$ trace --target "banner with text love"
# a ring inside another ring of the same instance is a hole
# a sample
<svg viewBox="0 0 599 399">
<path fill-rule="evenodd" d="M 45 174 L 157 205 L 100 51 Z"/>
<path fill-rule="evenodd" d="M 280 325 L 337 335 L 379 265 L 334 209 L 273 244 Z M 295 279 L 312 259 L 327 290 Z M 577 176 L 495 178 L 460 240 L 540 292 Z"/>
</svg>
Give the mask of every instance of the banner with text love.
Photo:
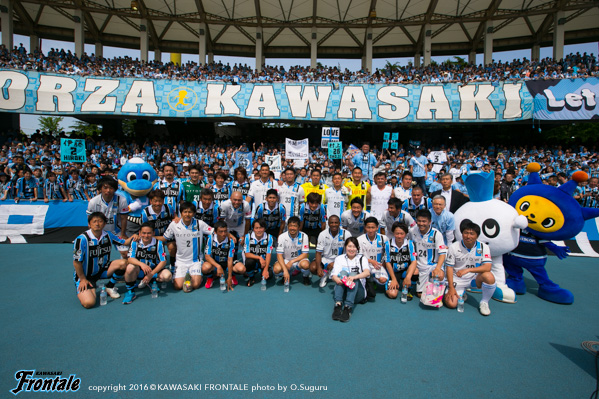
<svg viewBox="0 0 599 399">
<path fill-rule="evenodd" d="M 307 84 L 303 83 L 235 84 L 158 79 L 84 77 L 2 69 L 0 73 L 0 85 L 3 94 L 0 98 L 0 111 L 53 115 L 119 115 L 128 117 L 187 118 L 211 118 L 300 121 L 347 122 L 488 122 L 513 121 L 531 119 L 533 111 L 533 100 L 524 82 L 492 83 L 399 85 L 369 84 Z"/>
</svg>

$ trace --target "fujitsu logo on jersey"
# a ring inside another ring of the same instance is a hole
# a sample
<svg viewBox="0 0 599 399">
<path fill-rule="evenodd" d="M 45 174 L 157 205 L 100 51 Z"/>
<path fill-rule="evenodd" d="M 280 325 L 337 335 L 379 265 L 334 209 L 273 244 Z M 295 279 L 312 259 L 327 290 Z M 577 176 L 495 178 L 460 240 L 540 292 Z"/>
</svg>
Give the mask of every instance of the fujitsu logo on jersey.
<svg viewBox="0 0 599 399">
<path fill-rule="evenodd" d="M 111 252 L 111 246 L 109 245 L 107 246 L 90 246 L 89 253 L 91 258 L 92 257 L 99 257 L 110 254 Z"/>
</svg>

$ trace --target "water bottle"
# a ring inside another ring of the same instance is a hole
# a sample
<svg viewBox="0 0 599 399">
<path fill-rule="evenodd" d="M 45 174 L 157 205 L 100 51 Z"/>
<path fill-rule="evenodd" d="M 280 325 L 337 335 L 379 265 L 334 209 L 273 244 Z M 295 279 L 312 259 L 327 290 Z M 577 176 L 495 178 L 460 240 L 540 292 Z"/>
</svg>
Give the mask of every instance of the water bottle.
<svg viewBox="0 0 599 399">
<path fill-rule="evenodd" d="M 157 298 L 158 296 L 158 286 L 156 282 L 157 281 L 154 281 L 151 287 L 151 297 L 153 298 Z"/>
<path fill-rule="evenodd" d="M 404 285 L 402 289 L 401 302 L 402 303 L 407 303 L 407 300 L 408 288 Z"/>
<path fill-rule="evenodd" d="M 162 281 L 160 288 L 162 290 L 166 290 L 167 286 L 167 282 L 166 281 Z"/>
<path fill-rule="evenodd" d="M 265 277 L 262 277 L 261 286 L 261 291 L 266 291 L 267 287 L 266 285 L 267 283 Z"/>
<path fill-rule="evenodd" d="M 284 292 L 287 293 L 289 292 L 289 281 L 285 281 L 284 286 Z"/>
<path fill-rule="evenodd" d="M 464 312 L 464 300 L 463 295 L 459 295 L 458 302 L 457 311 L 460 312 Z"/>
<path fill-rule="evenodd" d="M 221 276 L 219 281 L 220 285 L 220 290 L 224 292 L 225 290 L 226 292 L 226 281 L 223 274 L 223 276 Z"/>
<path fill-rule="evenodd" d="M 440 283 L 438 278 L 439 277 L 435 276 L 433 278 L 434 289 L 433 293 L 435 296 L 439 296 L 440 287 Z"/>
<path fill-rule="evenodd" d="M 185 277 L 183 288 L 183 290 L 186 294 L 187 293 L 191 292 L 191 276 L 188 272 Z"/>
<path fill-rule="evenodd" d="M 100 300 L 100 306 L 103 306 L 107 304 L 107 294 L 105 286 L 103 286 L 101 287 Z"/>
</svg>

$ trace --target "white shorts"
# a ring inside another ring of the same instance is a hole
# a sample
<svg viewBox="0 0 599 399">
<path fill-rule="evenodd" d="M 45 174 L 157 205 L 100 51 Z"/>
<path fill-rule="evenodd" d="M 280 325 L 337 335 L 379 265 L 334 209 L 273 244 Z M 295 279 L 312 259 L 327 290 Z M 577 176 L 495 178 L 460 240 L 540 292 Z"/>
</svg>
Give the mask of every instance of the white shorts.
<svg viewBox="0 0 599 399">
<path fill-rule="evenodd" d="M 175 269 L 173 274 L 175 279 L 178 278 L 184 278 L 188 271 L 191 276 L 201 276 L 202 274 L 201 270 L 202 264 L 201 262 L 181 263 L 183 262 L 175 261 Z"/>
<path fill-rule="evenodd" d="M 384 285 L 389 281 L 389 276 L 387 271 L 385 267 L 383 266 L 378 270 L 373 266 L 369 264 L 371 274 L 371 278 L 373 282 L 374 280 L 377 284 L 385 286 Z M 380 278 L 384 278 L 387 280 L 386 281 L 382 283 L 378 280 Z M 381 273 L 380 277 L 375 276 L 377 272 Z"/>
<path fill-rule="evenodd" d="M 470 280 L 466 279 L 465 281 L 464 277 L 459 278 L 459 281 L 456 281 L 456 277 L 454 274 L 454 286 L 459 295 L 460 294 L 464 292 L 464 290 L 471 287 L 472 281 L 476 279 L 476 275 L 474 274 Z"/>
<path fill-rule="evenodd" d="M 419 275 L 419 279 L 417 287 L 417 292 L 421 292 L 423 291 L 426 284 L 430 281 L 432 282 L 432 279 L 430 279 L 430 274 L 436 267 L 436 265 L 428 265 L 428 268 L 425 268 L 425 266 L 418 265 Z M 445 278 L 442 282 L 442 283 L 447 284 Z M 445 274 L 445 269 L 443 266 L 442 270 Z"/>
</svg>

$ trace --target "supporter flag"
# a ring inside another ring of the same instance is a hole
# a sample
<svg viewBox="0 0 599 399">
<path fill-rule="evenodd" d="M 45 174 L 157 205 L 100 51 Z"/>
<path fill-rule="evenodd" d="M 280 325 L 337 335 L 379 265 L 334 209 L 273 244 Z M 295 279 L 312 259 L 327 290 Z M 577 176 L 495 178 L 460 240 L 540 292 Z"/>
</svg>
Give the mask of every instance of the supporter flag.
<svg viewBox="0 0 599 399">
<path fill-rule="evenodd" d="M 351 143 L 347 151 L 349 155 L 350 160 L 351 159 L 357 154 L 360 152 L 360 149 L 354 145 L 352 144 Z"/>
<path fill-rule="evenodd" d="M 236 154 L 236 160 L 234 166 L 234 168 L 241 167 L 245 168 L 248 173 L 252 173 L 253 161 L 253 153 L 248 151 L 248 152 L 237 151 Z"/>
<path fill-rule="evenodd" d="M 280 155 L 266 155 L 265 158 L 266 163 L 269 165 L 271 171 L 276 172 L 282 172 L 281 157 Z"/>
<path fill-rule="evenodd" d="M 287 138 L 286 139 L 285 155 L 286 159 L 308 159 L 309 155 L 309 142 L 307 138 L 302 140 L 294 140 Z"/>
</svg>

